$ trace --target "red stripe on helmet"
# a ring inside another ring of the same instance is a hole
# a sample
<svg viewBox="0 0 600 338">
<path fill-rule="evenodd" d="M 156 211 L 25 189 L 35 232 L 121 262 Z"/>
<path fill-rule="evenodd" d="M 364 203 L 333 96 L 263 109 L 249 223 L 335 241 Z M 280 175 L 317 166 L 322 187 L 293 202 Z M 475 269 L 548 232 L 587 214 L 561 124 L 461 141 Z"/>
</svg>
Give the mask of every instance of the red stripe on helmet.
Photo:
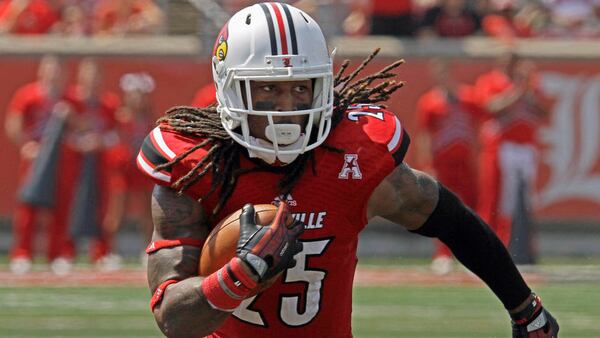
<svg viewBox="0 0 600 338">
<path fill-rule="evenodd" d="M 269 3 L 273 9 L 279 29 L 280 36 L 281 40 L 282 52 L 283 55 L 287 55 L 288 53 L 287 41 L 287 37 L 284 23 L 282 15 L 280 10 L 276 3 Z"/>
</svg>

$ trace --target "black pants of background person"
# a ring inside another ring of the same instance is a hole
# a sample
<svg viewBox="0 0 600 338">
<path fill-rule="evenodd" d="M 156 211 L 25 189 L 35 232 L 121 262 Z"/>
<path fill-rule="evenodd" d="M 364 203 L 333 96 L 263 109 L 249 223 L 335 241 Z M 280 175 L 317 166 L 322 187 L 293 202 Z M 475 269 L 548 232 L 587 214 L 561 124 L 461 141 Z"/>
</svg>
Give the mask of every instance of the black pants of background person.
<svg viewBox="0 0 600 338">
<path fill-rule="evenodd" d="M 379 35 L 402 36 L 412 36 L 414 32 L 415 28 L 415 23 L 413 18 L 411 15 L 391 16 L 373 15 L 371 23 L 371 35 Z"/>
</svg>

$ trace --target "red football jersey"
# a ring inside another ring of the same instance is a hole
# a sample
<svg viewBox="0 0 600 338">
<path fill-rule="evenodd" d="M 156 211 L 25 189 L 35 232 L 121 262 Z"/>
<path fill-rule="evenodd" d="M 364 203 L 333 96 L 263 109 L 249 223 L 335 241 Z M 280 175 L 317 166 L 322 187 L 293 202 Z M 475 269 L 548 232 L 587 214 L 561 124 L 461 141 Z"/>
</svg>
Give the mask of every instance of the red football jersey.
<svg viewBox="0 0 600 338">
<path fill-rule="evenodd" d="M 51 97 L 38 81 L 26 85 L 18 89 L 12 98 L 8 106 L 7 110 L 9 114 L 17 114 L 22 115 L 24 122 L 24 133 L 28 139 L 36 140 L 40 140 L 44 130 L 50 117 L 55 104 L 60 100 L 65 99 L 61 94 L 55 97 Z"/>
<path fill-rule="evenodd" d="M 487 122 L 485 128 L 494 132 L 490 133 L 496 142 L 508 141 L 518 143 L 536 143 L 536 134 L 538 127 L 542 122 L 542 118 L 534 107 L 525 99 L 521 99 L 510 108 L 507 112 L 496 117 L 492 120 Z M 514 85 L 511 79 L 505 74 L 497 70 L 493 70 L 480 76 L 477 80 L 475 85 L 481 106 L 484 106 L 497 95 L 511 89 Z M 541 94 L 538 89 L 538 78 L 535 76 L 532 84 L 536 96 Z"/>
<path fill-rule="evenodd" d="M 476 137 L 476 127 L 478 122 L 484 118 L 484 113 L 473 103 L 471 87 L 461 85 L 455 97 L 440 88 L 436 87 L 428 91 L 419 98 L 416 111 L 417 123 L 419 127 L 431 134 L 431 145 L 435 164 L 442 165 L 446 162 L 458 159 L 462 161 L 471 154 Z"/>
<path fill-rule="evenodd" d="M 304 246 L 303 251 L 295 256 L 298 265 L 287 270 L 274 285 L 260 294 L 244 301 L 241 305 L 211 337 L 351 337 L 352 284 L 357 260 L 356 253 L 359 233 L 367 223 L 367 202 L 372 192 L 393 169 L 402 162 L 409 144 L 409 138 L 394 114 L 376 107 L 361 105 L 352 107 L 327 139 L 326 144 L 344 151 L 340 153 L 320 148 L 315 149 L 316 174 L 308 167 L 292 192 L 286 196 L 280 196 L 277 185 L 282 173 L 262 172 L 249 173 L 240 177 L 236 189 L 217 218 L 218 220 L 239 209 L 246 203 L 262 204 L 284 199 L 290 205 L 295 218 L 306 223 L 306 229 L 300 239 Z M 201 140 L 156 127 L 146 139 L 137 159 L 138 167 L 158 184 L 169 185 L 190 170 L 207 152 L 206 148 L 194 152 L 169 171 L 152 171 L 157 164 L 165 163 Z M 197 200 L 210 189 L 210 177 L 204 177 L 186 192 Z M 202 200 L 203 207 L 209 212 L 214 209 L 219 190 Z M 243 168 L 254 166 L 253 162 L 242 155 L 241 164 Z"/>
</svg>

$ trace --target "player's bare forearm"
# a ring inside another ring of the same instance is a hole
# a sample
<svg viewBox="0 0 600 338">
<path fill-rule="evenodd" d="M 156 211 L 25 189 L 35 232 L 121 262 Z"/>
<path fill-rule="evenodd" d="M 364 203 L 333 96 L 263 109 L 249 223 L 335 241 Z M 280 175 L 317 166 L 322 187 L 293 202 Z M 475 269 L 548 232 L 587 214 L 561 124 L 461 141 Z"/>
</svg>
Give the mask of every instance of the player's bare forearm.
<svg viewBox="0 0 600 338">
<path fill-rule="evenodd" d="M 550 115 L 550 111 L 546 105 L 542 101 L 538 99 L 533 91 L 529 91 L 526 96 L 527 102 L 534 113 L 535 114 L 540 117 L 545 118 L 549 116 Z"/>
<path fill-rule="evenodd" d="M 525 93 L 525 89 L 522 87 L 516 87 L 499 94 L 498 94 L 491 99 L 486 106 L 486 109 L 490 112 L 495 115 L 501 114 L 505 112 L 514 105 L 522 98 Z"/>
<path fill-rule="evenodd" d="M 20 146 L 26 141 L 24 137 L 24 122 L 23 115 L 13 112 L 8 112 L 5 122 L 5 132 L 8 139 L 15 145 Z"/>
<path fill-rule="evenodd" d="M 409 230 L 414 230 L 420 227 L 428 218 L 434 210 L 438 200 L 438 187 L 436 181 L 425 173 L 413 169 L 404 163 L 399 166 L 390 174 L 386 178 L 374 191 L 369 201 L 369 217 L 380 216 L 385 218 L 391 221 L 402 225 Z"/>
<path fill-rule="evenodd" d="M 155 308 L 154 313 L 155 318 L 161 330 L 167 337 L 174 338 L 191 338 L 204 337 L 217 329 L 231 313 L 216 310 L 211 307 L 205 299 L 201 291 L 201 277 L 191 277 L 177 283 L 170 285 L 161 303 Z"/>
<path fill-rule="evenodd" d="M 198 277 L 198 264 L 200 253 L 200 248 L 187 245 L 168 248 L 164 248 L 150 254 L 148 260 L 148 281 L 150 289 L 154 293 L 160 284 L 168 280 L 174 279 L 180 281 L 168 286 L 161 301 L 154 309 L 154 315 L 158 325 L 164 334 L 168 337 L 201 337 L 209 334 L 219 327 L 230 313 L 214 310 L 205 299 L 201 290 L 202 277 Z M 187 196 L 178 194 L 169 188 L 156 186 L 152 196 L 152 213 L 154 225 L 153 241 L 183 238 L 204 240 L 208 233 L 205 212 L 198 202 Z"/>
</svg>

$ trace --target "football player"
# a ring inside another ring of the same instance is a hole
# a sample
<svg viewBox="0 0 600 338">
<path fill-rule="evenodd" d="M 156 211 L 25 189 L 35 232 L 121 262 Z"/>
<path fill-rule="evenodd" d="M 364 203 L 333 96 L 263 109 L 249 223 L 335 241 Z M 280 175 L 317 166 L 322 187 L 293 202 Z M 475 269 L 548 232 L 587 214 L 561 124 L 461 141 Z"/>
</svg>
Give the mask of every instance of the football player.
<svg viewBox="0 0 600 338">
<path fill-rule="evenodd" d="M 535 70 L 535 65 L 530 61 L 521 59 L 511 51 L 500 56 L 494 69 L 480 76 L 475 82 L 476 96 L 481 107 L 490 113 L 491 118 L 482 125 L 480 135 L 482 147 L 479 157 L 479 165 L 481 169 L 479 175 L 479 198 L 477 208 L 478 213 L 486 223 L 490 226 L 505 245 L 509 246 L 511 237 L 513 218 L 518 209 L 519 191 L 524 190 L 524 204 L 531 205 L 531 191 L 535 181 L 535 173 L 538 165 L 539 147 L 537 143 L 537 132 L 547 114 L 539 84 L 539 77 Z"/>
<path fill-rule="evenodd" d="M 477 137 L 476 133 L 479 123 L 487 117 L 482 109 L 478 109 L 471 86 L 456 81 L 450 71 L 448 61 L 434 58 L 430 63 L 431 75 L 435 82 L 435 86 L 420 96 L 416 106 L 416 117 L 419 133 L 416 138 L 417 162 L 424 171 L 430 174 L 452 191 L 469 207 L 473 208 L 476 203 L 477 171 L 474 162 Z M 431 267 L 432 271 L 439 274 L 445 274 L 452 271 L 454 261 L 450 250 L 438 240 L 435 240 L 435 250 Z"/>
<path fill-rule="evenodd" d="M 278 3 L 261 3 L 241 10 L 230 19 L 217 38 L 212 62 L 218 105 L 209 108 L 176 107 L 171 109 L 146 139 L 137 159 L 138 167 L 156 182 L 152 202 L 154 225 L 153 242 L 149 245 L 148 280 L 153 294 L 151 307 L 159 327 L 168 337 L 351 337 L 352 286 L 356 261 L 358 235 L 371 217 L 378 215 L 397 223 L 418 234 L 440 238 L 463 264 L 488 284 L 510 313 L 514 337 L 557 337 L 558 325 L 524 281 L 503 245 L 489 228 L 451 192 L 428 176 L 402 162 L 410 141 L 396 115 L 374 104 L 385 101 L 401 85 L 389 80 L 398 62 L 375 74 L 353 82 L 363 65 L 351 74 L 345 75 L 346 63 L 334 77 L 332 58 L 318 24 L 305 13 L 289 5 Z M 216 272 L 206 277 L 197 277 L 200 248 L 212 226 L 232 212 L 242 208 L 237 256 Z M 267 227 L 255 225 L 253 204 L 279 200 L 284 215 L 288 204 L 294 207 L 295 223 L 287 227 L 279 216 Z M 374 79 L 385 79 L 382 84 L 369 87 Z"/>
</svg>

